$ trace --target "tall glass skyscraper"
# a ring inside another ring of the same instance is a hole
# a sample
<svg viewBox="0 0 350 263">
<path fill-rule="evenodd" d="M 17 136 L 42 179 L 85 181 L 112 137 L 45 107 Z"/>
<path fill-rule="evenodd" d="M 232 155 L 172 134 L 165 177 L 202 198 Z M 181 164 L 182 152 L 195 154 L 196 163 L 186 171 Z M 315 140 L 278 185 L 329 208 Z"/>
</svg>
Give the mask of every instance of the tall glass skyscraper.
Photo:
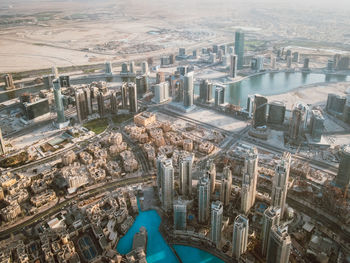
<svg viewBox="0 0 350 263">
<path fill-rule="evenodd" d="M 211 240 L 218 246 L 220 245 L 221 237 L 222 222 L 223 216 L 223 205 L 220 201 L 216 201 L 211 203 Z"/>
<path fill-rule="evenodd" d="M 186 214 L 187 210 L 186 207 L 186 203 L 182 200 L 179 200 L 175 201 L 173 206 L 174 212 L 174 229 L 177 230 L 186 230 L 186 219 L 187 215 Z"/>
<path fill-rule="evenodd" d="M 244 33 L 240 31 L 237 31 L 235 34 L 235 53 L 237 56 L 237 65 L 238 69 L 242 69 L 244 62 Z"/>
</svg>

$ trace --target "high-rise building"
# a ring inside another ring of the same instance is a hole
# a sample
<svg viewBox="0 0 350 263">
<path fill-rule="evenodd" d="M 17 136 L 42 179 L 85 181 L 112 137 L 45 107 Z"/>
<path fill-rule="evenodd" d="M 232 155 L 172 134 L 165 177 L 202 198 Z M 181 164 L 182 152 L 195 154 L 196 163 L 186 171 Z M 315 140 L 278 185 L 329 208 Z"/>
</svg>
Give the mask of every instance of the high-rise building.
<svg viewBox="0 0 350 263">
<path fill-rule="evenodd" d="M 279 207 L 275 207 L 271 206 L 264 211 L 263 222 L 262 232 L 261 236 L 262 244 L 262 256 L 266 256 L 268 245 L 271 228 L 271 227 L 275 225 L 279 225 L 280 219 L 280 211 L 281 211 Z"/>
<path fill-rule="evenodd" d="M 148 79 L 147 75 L 141 75 L 136 77 L 136 83 L 138 98 L 141 98 L 148 90 Z"/>
<path fill-rule="evenodd" d="M 328 95 L 326 107 L 327 112 L 331 113 L 334 115 L 338 115 L 338 116 L 344 112 L 344 108 L 347 101 L 346 97 L 330 93 Z"/>
<path fill-rule="evenodd" d="M 268 245 L 267 254 L 267 263 L 285 263 L 289 262 L 289 258 L 291 249 L 291 239 L 288 233 L 288 231 L 287 227 L 283 227 L 275 225 L 271 227 L 271 228 Z"/>
<path fill-rule="evenodd" d="M 110 75 L 114 72 L 113 71 L 112 63 L 109 61 L 105 63 L 105 70 L 106 74 Z"/>
<path fill-rule="evenodd" d="M 64 108 L 61 91 L 61 87 L 59 79 L 56 79 L 53 81 L 54 91 L 55 104 L 57 116 L 57 122 L 58 124 L 66 122 L 65 121 Z"/>
<path fill-rule="evenodd" d="M 58 78 L 59 77 L 58 72 L 58 70 L 56 66 L 53 66 L 52 69 L 52 76 L 53 74 L 54 78 Z"/>
<path fill-rule="evenodd" d="M 209 81 L 204 79 L 200 81 L 199 99 L 200 97 L 201 102 L 205 103 L 209 103 L 211 101 L 212 97 L 212 83 L 209 83 Z"/>
<path fill-rule="evenodd" d="M 193 72 L 189 72 L 191 73 L 187 73 L 184 77 L 184 107 L 188 108 L 193 106 L 193 95 L 194 97 L 193 88 Z"/>
<path fill-rule="evenodd" d="M 6 148 L 4 140 L 2 134 L 1 127 L 0 129 L 0 155 L 2 155 L 6 154 Z"/>
<path fill-rule="evenodd" d="M 129 109 L 130 112 L 137 113 L 138 111 L 138 107 L 137 92 L 137 88 L 135 83 L 128 83 L 129 102 L 130 106 Z"/>
<path fill-rule="evenodd" d="M 271 124 L 279 124 L 279 125 L 283 124 L 285 118 L 286 106 L 284 102 L 278 101 L 274 101 L 270 103 L 269 104 L 269 109 L 268 118 L 267 122 Z"/>
<path fill-rule="evenodd" d="M 229 51 L 228 52 L 230 55 L 233 54 L 231 55 L 235 54 L 235 48 L 233 46 L 229 46 L 228 49 Z"/>
<path fill-rule="evenodd" d="M 163 72 L 157 72 L 156 75 L 156 84 L 158 84 L 164 82 L 165 82 L 165 73 Z"/>
<path fill-rule="evenodd" d="M 241 255 L 245 253 L 247 249 L 248 241 L 249 222 L 248 218 L 243 215 L 239 215 L 235 218 L 234 223 L 233 230 L 232 251 L 232 256 L 237 259 L 238 259 L 242 256 Z"/>
<path fill-rule="evenodd" d="M 340 153 L 340 161 L 337 175 L 335 180 L 336 184 L 340 187 L 345 188 L 349 185 L 350 181 L 350 145 L 345 145 L 341 148 Z"/>
<path fill-rule="evenodd" d="M 180 191 L 182 195 L 184 195 L 191 196 L 192 192 L 192 167 L 194 159 L 194 155 L 190 154 L 186 156 L 181 158 L 179 162 L 179 167 L 180 187 Z"/>
<path fill-rule="evenodd" d="M 253 127 L 255 128 L 263 126 L 266 126 L 267 122 L 267 115 L 266 117 L 267 112 L 267 108 L 268 102 L 266 97 L 259 95 L 256 94 L 254 97 L 253 112 L 254 112 L 253 117 Z"/>
<path fill-rule="evenodd" d="M 312 139 L 319 142 L 321 139 L 323 133 L 324 127 L 324 122 L 325 120 L 321 111 L 317 110 L 313 110 L 311 111 L 310 128 L 310 132 Z"/>
<path fill-rule="evenodd" d="M 237 75 L 237 55 L 231 54 L 230 57 L 230 70 L 229 75 L 231 78 L 235 78 Z"/>
<path fill-rule="evenodd" d="M 127 74 L 129 72 L 128 68 L 128 64 L 125 62 L 123 62 L 121 66 L 121 74 Z"/>
<path fill-rule="evenodd" d="M 213 52 L 213 53 L 217 53 L 218 51 L 218 47 L 219 49 L 218 45 L 214 44 L 212 48 Z"/>
<path fill-rule="evenodd" d="M 307 124 L 309 112 L 309 107 L 306 105 L 301 103 L 297 103 L 294 107 L 292 113 L 292 119 L 290 120 L 289 129 L 289 134 L 290 142 L 293 143 L 298 144 L 302 138 L 307 127 Z"/>
<path fill-rule="evenodd" d="M 7 74 L 4 76 L 5 84 L 5 89 L 8 90 L 14 89 L 15 87 L 12 75 L 11 74 Z"/>
<path fill-rule="evenodd" d="M 156 162 L 157 178 L 157 184 L 158 192 L 159 194 L 161 189 L 162 173 L 162 163 L 167 159 L 165 155 L 160 155 L 159 157 L 158 155 Z M 160 198 L 161 200 L 161 195 Z"/>
<path fill-rule="evenodd" d="M 196 59 L 198 58 L 197 54 L 197 50 L 193 50 L 192 52 L 192 56 L 195 60 Z"/>
<path fill-rule="evenodd" d="M 336 70 L 348 70 L 350 65 L 350 56 L 340 55 L 342 54 L 337 54 L 335 55 L 334 56 L 334 66 Z"/>
<path fill-rule="evenodd" d="M 245 152 L 244 161 L 244 165 L 242 171 L 243 180 L 242 180 L 241 203 L 241 209 L 246 215 L 255 203 L 256 189 L 258 173 L 258 153 L 256 147 L 252 147 Z"/>
<path fill-rule="evenodd" d="M 206 164 L 206 173 L 207 175 L 210 179 L 210 193 L 214 193 L 215 189 L 216 175 L 216 167 L 214 161 L 211 159 L 209 159 Z"/>
<path fill-rule="evenodd" d="M 185 57 L 186 55 L 186 49 L 184 48 L 179 48 L 179 57 Z"/>
<path fill-rule="evenodd" d="M 111 113 L 113 114 L 117 114 L 118 112 L 118 106 L 119 102 L 118 98 L 119 94 L 116 92 L 111 92 L 110 99 L 110 103 Z"/>
<path fill-rule="evenodd" d="M 182 200 L 180 199 L 175 201 L 173 206 L 174 222 L 174 229 L 177 230 L 186 230 L 186 224 L 187 212 L 187 208 L 186 203 Z"/>
<path fill-rule="evenodd" d="M 294 52 L 292 53 L 293 61 L 294 62 L 299 63 L 299 52 Z"/>
<path fill-rule="evenodd" d="M 211 53 L 209 59 L 209 63 L 215 63 L 217 59 L 216 53 Z"/>
<path fill-rule="evenodd" d="M 129 73 L 130 73 L 134 74 L 135 72 L 135 62 L 133 61 L 132 60 L 129 64 Z"/>
<path fill-rule="evenodd" d="M 226 166 L 228 167 L 224 167 L 223 173 L 223 177 L 221 181 L 220 196 L 220 201 L 224 204 L 222 205 L 227 206 L 229 203 L 231 194 L 232 186 L 232 174 L 230 168 L 230 167 Z"/>
<path fill-rule="evenodd" d="M 63 75 L 59 77 L 60 85 L 62 88 L 65 87 L 70 87 L 70 77 L 67 75 Z"/>
<path fill-rule="evenodd" d="M 273 179 L 273 183 L 271 197 L 271 205 L 275 207 L 280 207 L 281 211 L 281 217 L 283 217 L 284 213 L 287 194 L 288 188 L 289 173 L 290 169 L 291 158 L 291 154 L 288 152 L 284 152 L 282 157 L 277 164 L 275 170 L 275 175 Z"/>
<path fill-rule="evenodd" d="M 169 83 L 167 82 L 161 82 L 163 83 L 156 84 L 154 87 L 154 91 L 155 95 L 153 99 L 152 99 L 156 104 L 165 102 L 169 100 Z"/>
<path fill-rule="evenodd" d="M 126 82 L 124 82 L 121 87 L 121 91 L 122 103 L 122 108 L 124 108 L 124 109 L 128 107 L 129 103 L 128 98 L 128 83 Z"/>
<path fill-rule="evenodd" d="M 43 75 L 43 80 L 44 88 L 47 89 L 51 89 L 51 88 L 53 85 L 53 83 L 52 83 L 55 78 L 54 75 L 45 75 L 44 77 Z"/>
<path fill-rule="evenodd" d="M 225 98 L 225 88 L 223 87 L 216 87 L 215 92 L 215 106 L 218 106 L 224 104 Z"/>
<path fill-rule="evenodd" d="M 108 92 L 108 94 L 101 91 L 99 93 L 98 91 L 97 97 L 98 111 L 101 118 L 105 116 L 107 112 L 107 109 L 105 101 L 109 99 L 110 98 L 110 94 Z"/>
<path fill-rule="evenodd" d="M 244 33 L 239 31 L 238 31 L 236 32 L 235 33 L 235 53 L 237 56 L 237 65 L 238 69 L 242 69 L 243 68 L 244 58 Z"/>
<path fill-rule="evenodd" d="M 86 99 L 85 94 L 83 89 L 79 89 L 75 91 L 75 98 L 77 115 L 79 123 L 81 123 L 87 118 L 89 114 L 88 107 L 88 103 Z"/>
<path fill-rule="evenodd" d="M 227 50 L 227 46 L 224 44 L 223 44 L 219 46 L 219 49 L 222 50 L 224 56 L 225 54 L 226 56 Z"/>
<path fill-rule="evenodd" d="M 181 66 L 177 67 L 177 70 L 181 76 L 184 76 L 189 72 L 188 67 L 189 66 Z"/>
<path fill-rule="evenodd" d="M 309 65 L 310 59 L 308 58 L 306 58 L 304 59 L 303 70 L 309 70 Z"/>
<path fill-rule="evenodd" d="M 199 179 L 198 186 L 198 222 L 201 223 L 206 223 L 209 218 L 209 214 L 210 210 L 209 211 L 210 201 L 210 180 L 208 176 L 204 175 Z"/>
<path fill-rule="evenodd" d="M 162 208 L 164 211 L 168 211 L 172 209 L 173 207 L 174 185 L 174 170 L 171 159 L 162 159 L 159 163 L 159 167 L 160 171 L 158 171 L 158 172 L 160 176 L 160 180 L 161 192 L 160 190 L 161 204 Z"/>
<path fill-rule="evenodd" d="M 211 203 L 211 229 L 210 233 L 212 242 L 216 244 L 217 248 L 220 244 L 221 238 L 222 225 L 223 213 L 223 205 L 220 201 L 216 201 Z"/>
<path fill-rule="evenodd" d="M 271 67 L 272 69 L 276 69 L 276 57 L 275 56 L 271 56 L 271 60 L 270 58 L 271 63 Z"/>
<path fill-rule="evenodd" d="M 292 66 L 292 56 L 287 56 L 286 63 L 287 68 L 291 68 Z"/>
<path fill-rule="evenodd" d="M 263 70 L 264 61 L 264 57 L 262 56 L 256 56 L 251 59 L 251 69 L 256 71 L 257 72 L 261 72 L 259 71 Z"/>
<path fill-rule="evenodd" d="M 148 75 L 149 74 L 149 70 L 148 63 L 147 61 L 143 61 L 141 65 L 142 70 L 142 74 L 144 74 Z"/>
</svg>

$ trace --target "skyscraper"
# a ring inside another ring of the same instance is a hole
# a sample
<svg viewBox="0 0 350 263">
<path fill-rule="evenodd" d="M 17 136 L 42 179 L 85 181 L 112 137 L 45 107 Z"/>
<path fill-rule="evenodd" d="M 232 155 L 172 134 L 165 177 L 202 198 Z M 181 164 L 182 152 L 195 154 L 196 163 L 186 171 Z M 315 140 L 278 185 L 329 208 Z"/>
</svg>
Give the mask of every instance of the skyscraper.
<svg viewBox="0 0 350 263">
<path fill-rule="evenodd" d="M 271 228 L 268 245 L 267 254 L 267 263 L 285 263 L 289 262 L 289 258 L 291 247 L 291 240 L 289 234 L 288 236 L 288 231 L 287 227 L 283 227 L 275 225 L 271 227 Z"/>
<path fill-rule="evenodd" d="M 238 31 L 236 32 L 235 33 L 235 53 L 237 56 L 237 63 L 238 69 L 242 69 L 243 68 L 244 60 L 244 33 L 239 31 Z"/>
<path fill-rule="evenodd" d="M 174 212 L 174 229 L 177 230 L 186 230 L 186 224 L 187 210 L 186 203 L 182 200 L 180 199 L 175 201 L 173 206 Z"/>
<path fill-rule="evenodd" d="M 225 99 L 225 88 L 223 87 L 216 87 L 215 92 L 215 106 L 218 106 L 224 103 Z"/>
<path fill-rule="evenodd" d="M 54 91 L 55 104 L 57 115 L 57 122 L 58 124 L 63 123 L 65 122 L 64 109 L 62 97 L 61 90 L 60 82 L 58 78 L 53 81 Z"/>
<path fill-rule="evenodd" d="M 172 209 L 173 207 L 174 184 L 174 171 L 171 159 L 162 159 L 158 165 L 160 166 L 158 166 L 160 170 L 158 172 L 160 176 L 160 183 L 161 189 L 160 193 L 161 199 L 161 204 L 162 208 L 164 211 L 168 211 Z"/>
<path fill-rule="evenodd" d="M 206 164 L 206 173 L 210 179 L 210 193 L 214 193 L 215 189 L 216 173 L 216 167 L 214 161 L 211 159 L 209 159 Z"/>
<path fill-rule="evenodd" d="M 289 136 L 290 142 L 297 144 L 298 144 L 301 139 L 302 138 L 307 127 L 309 108 L 308 106 L 302 103 L 297 103 L 294 107 L 292 113 L 292 118 L 289 125 Z"/>
<path fill-rule="evenodd" d="M 111 75 L 113 72 L 112 63 L 109 61 L 105 63 L 105 70 L 106 74 Z"/>
<path fill-rule="evenodd" d="M 189 107 L 193 106 L 193 72 L 189 72 L 191 73 L 187 73 L 184 77 L 184 105 L 185 107 Z"/>
<path fill-rule="evenodd" d="M 261 237 L 262 243 L 262 255 L 265 256 L 267 252 L 267 250 L 269 239 L 271 227 L 275 225 L 279 225 L 280 219 L 280 213 L 281 211 L 279 207 L 275 207 L 271 206 L 264 211 L 263 221 L 263 225 Z"/>
<path fill-rule="evenodd" d="M 265 126 L 267 123 L 267 118 L 266 114 L 267 112 L 267 108 L 268 102 L 266 97 L 259 95 L 256 94 L 254 97 L 253 112 L 254 112 L 253 117 L 253 124 L 254 128 Z"/>
<path fill-rule="evenodd" d="M 194 156 L 191 154 L 189 155 L 184 157 L 180 159 L 179 163 L 179 167 L 180 187 L 180 191 L 182 195 L 186 195 L 191 196 L 192 192 L 192 168 Z"/>
<path fill-rule="evenodd" d="M 76 107 L 77 115 L 79 123 L 81 123 L 86 119 L 89 114 L 88 109 L 88 105 L 83 89 L 79 89 L 75 91 L 75 95 Z"/>
<path fill-rule="evenodd" d="M 232 184 L 232 175 L 231 171 L 229 167 L 224 167 L 223 173 L 223 177 L 221 181 L 220 197 L 220 201 L 222 202 L 224 206 L 227 206 L 229 203 L 231 194 Z"/>
<path fill-rule="evenodd" d="M 248 218 L 243 215 L 239 215 L 235 218 L 233 230 L 232 251 L 232 256 L 238 259 L 240 258 L 242 254 L 246 252 L 247 248 L 248 240 L 249 222 Z"/>
<path fill-rule="evenodd" d="M 142 97 L 148 90 L 148 79 L 147 75 L 136 76 L 136 82 L 138 98 L 142 98 Z"/>
<path fill-rule="evenodd" d="M 0 130 L 0 155 L 6 154 L 6 149 L 4 140 L 2 134 L 1 127 Z"/>
<path fill-rule="evenodd" d="M 324 123 L 325 119 L 323 116 L 323 115 L 320 110 L 313 110 L 311 111 L 310 128 L 310 133 L 313 140 L 320 142 L 324 128 Z"/>
<path fill-rule="evenodd" d="M 11 74 L 7 74 L 4 76 L 5 84 L 5 89 L 8 90 L 14 89 L 15 87 L 12 75 Z"/>
<path fill-rule="evenodd" d="M 142 74 L 144 74 L 148 75 L 149 74 L 149 70 L 147 61 L 143 61 L 141 66 L 142 70 Z"/>
<path fill-rule="evenodd" d="M 130 112 L 137 113 L 138 111 L 138 107 L 137 92 L 137 88 L 135 83 L 128 83 L 129 102 L 130 106 L 129 109 Z"/>
<path fill-rule="evenodd" d="M 56 66 L 52 66 L 52 76 L 53 74 L 54 78 L 58 78 L 59 77 L 58 72 L 58 70 Z"/>
<path fill-rule="evenodd" d="M 199 179 L 198 186 L 198 222 L 201 223 L 206 223 L 209 217 L 210 194 L 210 180 L 208 176 L 204 175 Z"/>
<path fill-rule="evenodd" d="M 216 202 L 212 202 L 211 207 L 211 232 L 210 230 L 211 240 L 216 244 L 217 248 L 220 244 L 221 238 L 222 223 L 223 213 L 223 204 L 219 201 L 214 201 Z"/>
<path fill-rule="evenodd" d="M 251 208 L 255 204 L 256 187 L 257 183 L 258 163 L 258 153 L 256 148 L 252 147 L 245 153 L 244 160 L 244 166 L 242 170 L 243 180 L 242 180 L 241 203 L 241 209 L 246 215 Z"/>
<path fill-rule="evenodd" d="M 154 93 L 155 95 L 153 99 L 152 99 L 156 104 L 165 102 L 169 100 L 169 82 L 161 82 L 163 83 L 156 84 L 154 87 Z"/>
<path fill-rule="evenodd" d="M 209 83 L 209 81 L 204 79 L 200 81 L 199 99 L 200 97 L 201 102 L 205 103 L 209 103 L 212 98 L 212 83 Z"/>
<path fill-rule="evenodd" d="M 230 69 L 229 74 L 231 78 L 235 78 L 237 75 L 237 55 L 231 54 L 230 57 Z"/>
<path fill-rule="evenodd" d="M 124 108 L 124 109 L 128 107 L 129 103 L 128 96 L 128 83 L 126 82 L 124 82 L 121 87 L 121 91 L 122 103 L 122 108 Z"/>
<path fill-rule="evenodd" d="M 303 70 L 309 70 L 309 65 L 310 59 L 308 58 L 306 58 L 304 59 Z"/>
<path fill-rule="evenodd" d="M 160 193 L 161 186 L 162 174 L 162 163 L 167 159 L 165 155 L 161 155 L 157 157 L 156 163 L 157 177 L 157 181 L 158 193 Z"/>
<path fill-rule="evenodd" d="M 344 188 L 349 185 L 350 181 L 350 145 L 345 145 L 341 148 L 340 153 L 340 157 L 341 157 L 337 175 L 335 180 L 337 185 L 340 187 Z"/>
<path fill-rule="evenodd" d="M 133 61 L 132 60 L 129 64 L 129 73 L 130 73 L 134 74 L 135 72 L 135 62 Z"/>
<path fill-rule="evenodd" d="M 289 172 L 290 170 L 291 154 L 288 152 L 284 152 L 282 157 L 280 161 L 278 163 L 275 170 L 275 175 L 273 179 L 273 183 L 271 197 L 271 205 L 276 207 L 280 207 L 281 211 L 280 215 L 283 217 L 288 187 Z"/>
</svg>

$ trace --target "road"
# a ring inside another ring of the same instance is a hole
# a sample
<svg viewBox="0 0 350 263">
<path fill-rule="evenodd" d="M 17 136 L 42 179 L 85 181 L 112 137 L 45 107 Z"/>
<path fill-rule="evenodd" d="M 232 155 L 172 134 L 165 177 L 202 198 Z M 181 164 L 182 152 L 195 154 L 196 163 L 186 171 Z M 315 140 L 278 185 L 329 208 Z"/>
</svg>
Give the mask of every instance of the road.
<svg viewBox="0 0 350 263">
<path fill-rule="evenodd" d="M 0 240 L 6 239 L 12 234 L 16 234 L 23 231 L 27 227 L 32 225 L 36 223 L 43 218 L 51 216 L 60 211 L 64 206 L 69 205 L 73 201 L 78 201 L 82 199 L 86 199 L 94 195 L 104 192 L 109 189 L 112 189 L 116 187 L 120 187 L 128 185 L 146 182 L 153 180 L 153 175 L 143 175 L 142 177 L 130 178 L 122 178 L 115 182 L 108 182 L 101 186 L 96 188 L 91 189 L 87 191 L 83 192 L 77 194 L 73 197 L 66 199 L 60 203 L 42 212 L 35 215 L 30 219 L 13 227 L 11 227 L 5 230 L 0 232 Z M 81 197 L 82 193 L 85 196 Z"/>
</svg>

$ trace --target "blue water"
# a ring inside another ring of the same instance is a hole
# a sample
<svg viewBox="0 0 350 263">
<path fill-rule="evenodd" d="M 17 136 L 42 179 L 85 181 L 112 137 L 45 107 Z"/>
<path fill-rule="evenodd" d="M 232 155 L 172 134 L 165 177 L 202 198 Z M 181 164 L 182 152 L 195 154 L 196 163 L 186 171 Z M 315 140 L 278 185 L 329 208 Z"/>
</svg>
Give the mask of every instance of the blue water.
<svg viewBox="0 0 350 263">
<path fill-rule="evenodd" d="M 166 262 L 169 263 L 178 263 L 177 259 L 170 248 L 167 244 L 158 230 L 161 220 L 160 216 L 158 214 L 155 210 L 150 210 L 144 212 L 140 211 L 133 225 L 129 230 L 124 237 L 120 239 L 117 246 L 117 250 L 120 254 L 124 255 L 131 251 L 132 247 L 133 237 L 139 230 L 143 226 L 147 229 L 148 237 L 146 257 L 148 263 Z"/>
<path fill-rule="evenodd" d="M 248 95 L 258 94 L 266 96 L 278 94 L 290 91 L 301 86 L 324 82 L 331 82 L 350 81 L 350 76 L 330 75 L 312 73 L 290 72 L 279 72 L 277 73 L 268 73 L 252 76 L 235 83 L 227 85 L 225 92 L 225 102 L 243 107 L 247 106 L 246 105 Z M 195 94 L 199 95 L 199 88 L 196 84 L 195 90 Z M 215 88 L 211 91 L 215 99 Z"/>
<path fill-rule="evenodd" d="M 151 210 L 143 212 L 139 206 L 139 213 L 132 227 L 128 231 L 119 241 L 117 245 L 117 250 L 120 254 L 124 255 L 130 252 L 132 248 L 132 244 L 135 233 L 139 232 L 139 229 L 143 226 L 147 229 L 148 237 L 146 257 L 148 263 L 178 263 L 178 261 L 172 250 L 167 244 L 158 230 L 159 226 L 161 222 L 161 218 L 155 210 Z M 176 246 L 174 247 L 183 262 L 203 262 L 222 263 L 223 261 L 208 253 L 199 249 L 185 246 Z M 187 254 L 189 252 L 192 254 Z"/>
<path fill-rule="evenodd" d="M 211 254 L 199 249 L 188 246 L 176 245 L 173 246 L 181 259 L 183 263 L 192 263 L 196 262 L 207 263 L 223 263 L 225 262 Z"/>
</svg>

